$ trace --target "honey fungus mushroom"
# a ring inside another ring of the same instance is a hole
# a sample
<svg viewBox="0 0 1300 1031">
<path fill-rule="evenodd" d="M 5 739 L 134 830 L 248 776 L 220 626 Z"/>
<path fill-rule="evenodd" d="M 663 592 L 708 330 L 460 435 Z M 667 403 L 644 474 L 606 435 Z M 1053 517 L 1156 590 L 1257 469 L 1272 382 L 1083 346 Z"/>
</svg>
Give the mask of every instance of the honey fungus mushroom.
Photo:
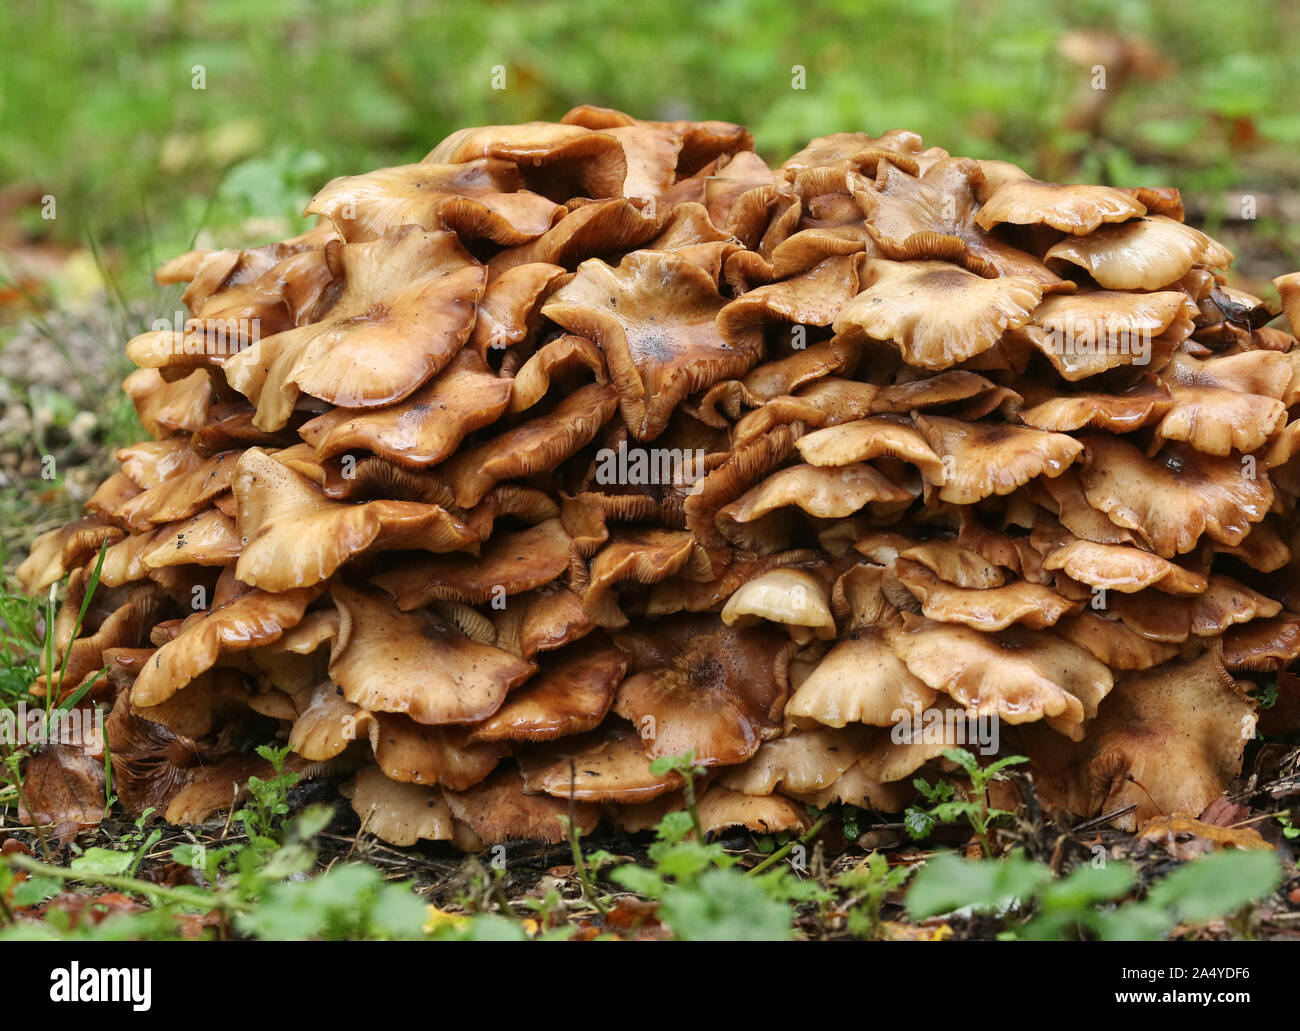
<svg viewBox="0 0 1300 1031">
<path fill-rule="evenodd" d="M 172 820 L 205 818 L 268 770 L 246 747 L 287 741 L 292 770 L 340 779 L 366 834 L 396 845 L 477 850 L 504 841 L 560 842 L 604 824 L 637 834 L 687 805 L 683 777 L 654 760 L 695 753 L 699 818 L 707 831 L 800 832 L 809 805 L 901 810 L 959 742 L 948 727 L 993 717 L 1007 725 L 1003 753 L 1024 752 L 1046 806 L 1134 827 L 1160 815 L 1195 817 L 1237 778 L 1258 705 L 1240 676 L 1292 674 L 1299 657 L 1300 490 L 1300 272 L 1277 277 L 1281 311 L 1233 277 L 1231 252 L 1189 223 L 1176 190 L 1049 182 L 1013 165 L 950 154 L 909 131 L 835 133 L 769 165 L 744 127 L 709 121 L 655 121 L 584 105 L 555 122 L 462 128 L 415 163 L 332 179 L 309 205 L 318 225 L 293 238 L 241 250 L 196 250 L 164 265 L 160 281 L 185 284 L 186 326 L 135 337 L 126 391 L 149 438 L 125 447 L 78 519 L 37 536 L 16 577 L 34 595 L 68 581 L 52 632 L 69 657 L 59 694 L 113 707 L 106 728 L 115 789 L 134 817 L 151 805 Z M 82 777 L 69 811 L 92 820 L 106 752 L 89 738 L 35 763 L 39 783 Z M 59 673 L 43 667 L 33 690 L 50 693 Z"/>
</svg>

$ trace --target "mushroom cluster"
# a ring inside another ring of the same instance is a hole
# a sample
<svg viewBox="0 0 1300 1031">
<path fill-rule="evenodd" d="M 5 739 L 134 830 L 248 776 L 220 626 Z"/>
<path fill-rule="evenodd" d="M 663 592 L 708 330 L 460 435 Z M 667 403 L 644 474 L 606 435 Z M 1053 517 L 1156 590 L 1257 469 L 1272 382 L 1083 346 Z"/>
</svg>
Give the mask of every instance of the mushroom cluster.
<svg viewBox="0 0 1300 1031">
<path fill-rule="evenodd" d="M 258 765 L 249 742 L 288 741 L 299 770 L 352 775 L 345 788 L 367 831 L 398 845 L 445 839 L 469 850 L 507 839 L 560 840 L 566 815 L 586 834 L 603 819 L 636 831 L 683 803 L 682 778 L 653 759 L 689 753 L 705 771 L 699 809 L 705 828 L 798 829 L 811 805 L 846 803 L 897 812 L 916 774 L 981 726 L 999 731 L 981 744 L 1024 752 L 1045 805 L 1134 827 L 1159 814 L 1199 814 L 1238 775 L 1256 715 L 1244 676 L 1284 667 L 1300 654 L 1295 505 L 1300 479 L 1300 349 L 1262 301 L 1226 285 L 1229 250 L 1184 222 L 1178 191 L 1042 183 L 1009 163 L 958 158 L 906 131 L 829 135 L 770 168 L 743 127 L 719 122 L 657 122 L 581 106 L 558 122 L 463 129 L 418 163 L 331 181 L 306 208 L 319 224 L 299 237 L 250 250 L 193 251 L 161 268 L 162 283 L 186 282 L 187 324 L 135 337 L 126 387 L 152 439 L 126 448 L 80 520 L 39 538 L 19 577 L 35 593 L 71 574 L 55 636 L 71 649 L 63 693 L 107 670 L 81 704 L 106 703 L 115 788 L 128 808 L 197 820 L 226 805 Z M 1291 325 L 1300 324 L 1300 272 L 1277 282 Z M 78 633 L 76 619 L 102 547 L 100 584 Z"/>
</svg>

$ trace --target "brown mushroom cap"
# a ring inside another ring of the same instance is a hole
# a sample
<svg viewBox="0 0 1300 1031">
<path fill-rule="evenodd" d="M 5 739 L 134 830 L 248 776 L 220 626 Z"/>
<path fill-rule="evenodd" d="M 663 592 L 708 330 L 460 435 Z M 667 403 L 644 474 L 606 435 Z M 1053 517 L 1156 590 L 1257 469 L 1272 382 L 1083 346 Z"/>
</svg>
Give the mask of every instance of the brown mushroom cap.
<svg viewBox="0 0 1300 1031">
<path fill-rule="evenodd" d="M 302 619 L 307 605 L 316 592 L 309 588 L 273 594 L 260 590 L 251 590 L 205 613 L 197 613 L 186 621 L 180 633 L 159 648 L 137 677 L 131 691 L 132 704 L 138 706 L 158 705 L 217 663 L 222 656 L 273 642 Z"/>
<path fill-rule="evenodd" d="M 897 721 L 899 712 L 917 713 L 929 707 L 937 694 L 909 672 L 884 636 L 875 629 L 868 627 L 851 631 L 832 648 L 798 687 L 785 709 L 786 718 L 814 720 L 829 727 L 841 727 L 854 722 L 886 727 Z"/>
<path fill-rule="evenodd" d="M 652 757 L 695 753 L 695 761 L 704 766 L 738 764 L 753 755 L 762 740 L 776 736 L 780 730 L 779 718 L 789 690 L 788 661 L 792 646 L 784 634 L 763 627 L 728 628 L 713 616 L 677 616 L 656 622 L 653 628 L 618 631 L 614 642 L 629 655 L 629 674 L 619 689 L 613 709 L 636 727 Z"/>
<path fill-rule="evenodd" d="M 1232 260 L 1232 253 L 1198 230 L 1161 215 L 1149 215 L 1116 225 L 1106 225 L 1087 235 L 1067 237 L 1048 250 L 1045 259 L 1048 263 L 1071 264 L 1084 269 L 1104 288 L 1111 290 L 1157 290 L 1179 280 L 1196 262 L 1225 268 Z"/>
<path fill-rule="evenodd" d="M 832 729 L 820 727 L 815 729 L 794 730 L 784 737 L 764 742 L 749 762 L 722 772 L 720 782 L 723 786 L 748 795 L 769 795 L 779 789 L 796 794 L 808 794 L 820 791 L 836 781 L 865 755 L 868 739 L 861 728 Z"/>
<path fill-rule="evenodd" d="M 964 626 L 938 623 L 905 615 L 906 628 L 891 640 L 896 652 L 912 673 L 933 689 L 943 691 L 973 714 L 994 714 L 1012 725 L 1052 717 L 1062 728 L 1077 729 L 1114 684 L 1110 671 L 1085 650 L 1047 631 L 1030 631 L 1018 626 L 987 634 Z"/>
<path fill-rule="evenodd" d="M 665 428 L 674 408 L 687 396 L 720 380 L 742 375 L 754 364 L 762 344 L 761 334 L 752 331 L 747 339 L 728 341 L 721 335 L 716 321 L 725 303 L 709 275 L 690 260 L 668 252 L 637 251 L 629 255 L 615 268 L 595 259 L 583 263 L 574 278 L 551 297 L 542 313 L 571 332 L 594 340 L 603 350 L 628 428 L 640 439 L 653 439 Z"/>
<path fill-rule="evenodd" d="M 413 227 L 396 236 L 387 236 L 373 242 L 344 245 L 340 257 L 345 277 L 344 289 L 322 320 L 263 338 L 227 360 L 223 368 L 227 381 L 257 406 L 255 425 L 268 431 L 285 426 L 301 392 L 343 407 L 362 408 L 387 405 L 407 397 L 450 362 L 468 338 L 486 277 L 485 270 L 464 251 L 453 232 L 427 232 Z"/>
<path fill-rule="evenodd" d="M 1246 537 L 1252 524 L 1263 520 L 1275 495 L 1266 475 L 1250 478 L 1242 464 L 1230 458 L 1208 457 L 1182 444 L 1168 444 L 1153 458 L 1147 458 L 1135 446 L 1114 438 L 1091 433 L 1081 438 L 1088 450 L 1080 474 L 1087 501 L 1117 525 L 1135 531 L 1160 557 L 1171 558 L 1191 550 L 1204 534 L 1221 543 L 1237 546 Z"/>
<path fill-rule="evenodd" d="M 842 308 L 833 325 L 837 333 L 859 332 L 870 338 L 895 342 L 907 364 L 934 370 L 948 368 L 992 348 L 1006 329 L 1027 324 L 1042 297 L 1041 285 L 1021 275 L 987 279 L 943 261 L 916 261 L 900 262 L 872 260 L 864 273 L 864 290 Z"/>
<path fill-rule="evenodd" d="M 729 598 L 721 613 L 722 621 L 729 625 L 753 625 L 763 620 L 786 625 L 797 638 L 799 629 L 823 639 L 835 638 L 836 632 L 835 621 L 831 613 L 829 592 L 823 580 L 806 569 L 785 567 L 768 570 L 742 584 Z"/>
<path fill-rule="evenodd" d="M 351 788 L 351 806 L 362 820 L 362 829 L 393 845 L 404 847 L 416 844 L 420 840 L 452 840 L 454 833 L 451 813 L 438 788 L 390 780 L 378 767 L 372 766 L 359 771 Z"/>
<path fill-rule="evenodd" d="M 682 779 L 676 772 L 652 773 L 651 763 L 635 730 L 620 720 L 611 720 L 597 731 L 577 737 L 566 739 L 534 752 L 522 763 L 526 790 L 544 793 L 559 798 L 588 802 L 643 803 L 681 786 Z"/>
<path fill-rule="evenodd" d="M 347 242 L 364 242 L 380 238 L 393 226 L 418 225 L 427 230 L 451 229 L 462 239 L 485 238 L 506 246 L 522 245 L 545 232 L 564 210 L 552 201 L 523 189 L 523 179 L 515 165 L 500 160 L 480 159 L 459 164 L 444 165 L 424 163 L 382 169 L 362 175 L 334 179 L 318 192 L 303 213 L 326 216 Z"/>
<path fill-rule="evenodd" d="M 1049 478 L 1059 475 L 1083 453 L 1083 445 L 1066 434 L 1052 433 L 1001 423 L 966 423 L 943 417 L 918 415 L 915 421 L 943 462 L 943 475 L 926 479 L 939 487 L 939 498 L 955 504 L 971 504 L 991 495 L 1005 495 L 1037 476 Z"/>
<path fill-rule="evenodd" d="M 922 433 L 906 419 L 879 416 L 838 423 L 804 435 L 795 444 L 804 460 L 815 466 L 845 466 L 881 457 L 894 458 L 936 471 L 940 464 L 939 458 L 930 447 Z"/>
<path fill-rule="evenodd" d="M 1111 187 L 1050 183 L 1024 178 L 1004 180 L 986 198 L 974 220 L 982 229 L 991 230 L 998 224 L 1045 225 L 1062 232 L 1078 235 L 1091 233 L 1103 223 L 1115 223 L 1146 214 L 1147 208 L 1132 195 Z"/>
<path fill-rule="evenodd" d="M 922 602 L 922 611 L 926 617 L 940 622 L 959 623 L 977 630 L 990 631 L 1003 630 L 1015 623 L 1039 630 L 1052 625 L 1074 608 L 1072 603 L 1044 586 L 1022 580 L 1002 586 L 979 589 L 968 589 L 947 583 L 922 564 L 900 557 L 895 563 L 894 572 L 900 582 Z"/>
<path fill-rule="evenodd" d="M 275 591 L 316 584 L 330 577 L 346 560 L 367 550 L 418 548 L 438 552 L 468 547 L 478 543 L 477 534 L 441 507 L 413 502 L 381 500 L 353 505 L 330 501 L 316 484 L 255 447 L 240 456 L 232 484 L 238 507 L 238 530 L 246 544 L 235 569 L 241 581 Z"/>
<path fill-rule="evenodd" d="M 336 584 L 331 591 L 341 617 L 338 635 L 332 644 L 329 668 L 330 679 L 341 688 L 346 699 L 373 713 L 406 713 L 419 723 L 433 724 L 479 722 L 497 711 L 509 690 L 527 680 L 537 667 L 500 649 L 473 641 L 431 611 L 401 612 L 387 595 Z"/>
<path fill-rule="evenodd" d="M 600 811 L 595 805 L 559 799 L 545 794 L 526 794 L 522 777 L 514 770 L 500 770 L 482 782 L 464 791 L 445 789 L 443 794 L 454 816 L 468 825 L 484 844 L 521 840 L 555 843 L 565 841 L 567 836 L 561 817 L 571 820 L 578 835 L 589 834 L 599 821 Z"/>
<path fill-rule="evenodd" d="M 396 781 L 442 785 L 453 790 L 463 790 L 482 781 L 494 770 L 506 749 L 499 744 L 470 742 L 465 728 L 421 725 L 404 714 L 376 713 L 369 727 L 369 740 L 377 763 L 386 776 Z"/>
<path fill-rule="evenodd" d="M 778 471 L 719 511 L 720 522 L 750 523 L 780 508 L 792 506 L 821 518 L 844 518 L 868 506 L 887 510 L 904 507 L 913 500 L 913 492 L 897 485 L 868 463 L 860 462 L 838 467 L 823 467 L 801 464 Z"/>
<path fill-rule="evenodd" d="M 1152 365 L 1169 356 L 1157 344 L 1167 332 L 1180 340 L 1191 330 L 1190 321 L 1183 323 L 1190 311 L 1187 295 L 1174 290 L 1146 293 L 1102 290 L 1045 298 L 1034 314 L 1033 322 L 1043 333 L 1027 333 L 1025 338 L 1046 356 L 1063 378 L 1072 382 L 1118 367 Z"/>
<path fill-rule="evenodd" d="M 367 740 L 373 720 L 372 714 L 346 700 L 337 686 L 327 680 L 304 690 L 300 696 L 303 704 L 291 730 L 288 743 L 296 754 L 313 761 L 326 761 L 338 756 L 357 740 Z"/>
<path fill-rule="evenodd" d="M 495 422 L 507 408 L 511 395 L 511 381 L 495 375 L 476 351 L 466 345 L 442 372 L 399 404 L 372 410 L 335 408 L 304 423 L 299 432 L 323 459 L 353 449 L 370 451 L 407 467 L 422 467 L 438 463 L 451 455 L 469 433 Z"/>
<path fill-rule="evenodd" d="M 1134 593 L 1148 587 L 1178 595 L 1203 593 L 1209 584 L 1204 576 L 1137 548 L 1075 539 L 1044 557 L 1044 569 L 1062 570 L 1074 579 L 1092 586 L 1115 590 L 1125 593 Z"/>
<path fill-rule="evenodd" d="M 471 741 L 519 740 L 524 741 L 544 741 L 579 734 L 594 729 L 604 718 L 613 702 L 614 695 L 626 672 L 627 660 L 619 650 L 610 644 L 592 643 L 564 650 L 542 661 L 540 671 L 526 683 L 512 692 L 497 711 L 473 730 Z"/>
</svg>

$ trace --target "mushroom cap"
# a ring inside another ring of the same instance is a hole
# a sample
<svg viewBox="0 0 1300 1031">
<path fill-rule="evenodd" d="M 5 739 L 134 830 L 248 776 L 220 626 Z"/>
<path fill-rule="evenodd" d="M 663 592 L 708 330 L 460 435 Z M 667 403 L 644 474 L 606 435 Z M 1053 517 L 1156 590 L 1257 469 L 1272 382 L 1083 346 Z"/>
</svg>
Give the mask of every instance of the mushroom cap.
<svg viewBox="0 0 1300 1031">
<path fill-rule="evenodd" d="M 1217 388 L 1183 386 L 1175 383 L 1169 386 L 1173 399 L 1173 404 L 1155 431 L 1161 439 L 1187 442 L 1199 452 L 1224 457 L 1235 451 L 1246 453 L 1262 448 L 1286 423 L 1288 409 L 1281 401 L 1270 397 Z"/>
<path fill-rule="evenodd" d="M 438 476 L 454 487 L 456 503 L 465 509 L 477 505 L 496 483 L 509 479 L 521 479 L 549 471 L 593 440 L 599 429 L 614 415 L 619 397 L 613 385 L 595 383 L 586 385 L 564 399 L 552 410 L 521 423 L 486 441 L 463 448 L 439 467 Z"/>
<path fill-rule="evenodd" d="M 740 340 L 727 341 L 719 331 L 718 317 L 725 304 L 710 276 L 694 262 L 670 252 L 638 251 L 626 256 L 616 268 L 596 259 L 583 262 L 574 278 L 550 297 L 542 313 L 572 333 L 594 340 L 603 350 L 628 428 L 639 439 L 653 439 L 664 430 L 675 407 L 687 396 L 722 380 L 742 375 L 756 362 L 763 341 L 756 329 Z"/>
<path fill-rule="evenodd" d="M 1027 324 L 1042 297 L 1042 287 L 1029 278 L 1011 275 L 990 280 L 943 261 L 870 261 L 864 274 L 864 289 L 840 310 L 833 327 L 838 334 L 859 332 L 868 337 L 895 342 L 907 364 L 933 370 L 948 368 L 990 349 L 1007 329 Z"/>
<path fill-rule="evenodd" d="M 922 602 L 922 611 L 926 617 L 939 622 L 959 623 L 977 630 L 988 631 L 1003 630 L 1015 623 L 1038 630 L 1052 625 L 1075 607 L 1072 603 L 1044 586 L 1022 580 L 996 587 L 969 589 L 947 583 L 921 563 L 900 557 L 895 563 L 894 572 L 900 582 Z"/>
<path fill-rule="evenodd" d="M 784 737 L 764 742 L 752 758 L 744 764 L 724 771 L 718 780 L 724 787 L 749 795 L 769 795 L 779 789 L 796 794 L 807 794 L 820 791 L 836 781 L 866 754 L 868 738 L 861 728 L 834 729 L 820 727 L 813 729 L 795 729 Z"/>
<path fill-rule="evenodd" d="M 1244 696 L 1213 651 L 1193 660 L 1170 663 L 1125 677 L 1103 705 L 1085 743 L 1086 764 L 1079 774 L 1086 777 L 1091 811 L 1109 812 L 1133 803 L 1137 809 L 1114 822 L 1130 831 L 1159 815 L 1197 816 L 1224 791 L 1239 773 L 1245 744 L 1254 737 L 1256 717 L 1253 705 Z"/>
<path fill-rule="evenodd" d="M 1152 640 L 1167 642 L 1184 642 L 1190 637 L 1217 637 L 1233 625 L 1275 616 L 1281 611 L 1281 603 L 1265 596 L 1226 576 L 1211 573 L 1205 592 L 1189 597 L 1175 597 L 1158 594 L 1119 595 L 1108 600 L 1107 605 L 1130 629 Z"/>
<path fill-rule="evenodd" d="M 348 243 L 378 240 L 393 226 L 418 225 L 427 230 L 451 229 L 461 239 L 487 239 L 505 246 L 517 246 L 542 235 L 563 212 L 563 207 L 523 188 L 523 179 L 515 165 L 499 160 L 481 159 L 458 164 L 443 165 L 423 163 L 380 169 L 366 174 L 334 179 L 318 192 L 303 212 L 307 215 L 321 215 L 329 220 Z"/>
<path fill-rule="evenodd" d="M 1072 382 L 1118 367 L 1151 365 L 1157 363 L 1157 341 L 1168 332 L 1180 340 L 1192 329 L 1187 316 L 1192 314 L 1187 296 L 1180 291 L 1128 292 L 1113 289 L 1077 293 L 1072 295 L 1046 297 L 1034 313 L 1033 322 L 1043 333 L 1027 333 L 1025 338 L 1045 355 L 1063 378 Z"/>
<path fill-rule="evenodd" d="M 1051 478 L 1061 474 L 1083 453 L 1083 445 L 1068 435 L 1041 431 L 1004 423 L 967 423 L 945 417 L 917 415 L 914 420 L 943 462 L 944 475 L 927 479 L 938 487 L 941 500 L 957 504 L 972 504 L 992 495 L 1006 495 L 1038 476 Z"/>
<path fill-rule="evenodd" d="M 369 740 L 377 763 L 386 776 L 397 781 L 432 785 L 436 783 L 453 790 L 463 790 L 484 780 L 495 768 L 506 749 L 497 743 L 471 743 L 464 728 L 421 725 L 403 714 L 376 712 L 369 726 Z"/>
<path fill-rule="evenodd" d="M 275 642 L 286 630 L 299 623 L 316 592 L 310 589 L 291 590 L 274 594 L 255 588 L 207 612 L 197 613 L 186 620 L 179 634 L 161 646 L 137 676 L 131 691 L 132 704 L 138 706 L 158 705 L 217 663 L 222 656 Z"/>
<path fill-rule="evenodd" d="M 836 634 L 835 621 L 830 610 L 828 590 L 822 580 L 805 569 L 784 567 L 769 570 L 746 582 L 729 598 L 721 613 L 722 621 L 729 625 L 752 625 L 762 620 L 783 624 L 793 628 L 809 628 L 821 639 L 833 639 Z"/>
<path fill-rule="evenodd" d="M 974 219 L 981 228 L 989 230 L 1002 223 L 1021 225 L 1045 225 L 1062 232 L 1078 235 L 1091 233 L 1104 223 L 1115 223 L 1146 214 L 1147 208 L 1133 195 L 1111 187 L 1077 184 L 1058 184 L 1024 178 L 1002 181 L 986 198 Z"/>
<path fill-rule="evenodd" d="M 1136 670 L 1147 669 L 1173 658 L 1178 652 L 1177 645 L 1148 639 L 1127 628 L 1120 619 L 1105 618 L 1086 609 L 1080 613 L 1063 617 L 1054 628 L 1055 633 L 1074 644 L 1084 648 L 1113 670 Z"/>
<path fill-rule="evenodd" d="M 899 712 L 918 713 L 933 704 L 937 692 L 911 674 L 883 635 L 874 628 L 865 627 L 850 632 L 829 651 L 798 687 L 785 709 L 785 717 L 813 720 L 830 727 L 841 727 L 854 722 L 887 727 L 897 721 Z"/>
<path fill-rule="evenodd" d="M 126 377 L 122 384 L 123 389 L 132 400 L 141 423 L 150 435 L 160 440 L 178 432 L 196 432 L 204 427 L 213 396 L 211 382 L 207 373 L 201 368 L 174 382 L 165 382 L 157 369 L 138 369 Z"/>
<path fill-rule="evenodd" d="M 914 496 L 911 491 L 897 485 L 868 463 L 859 462 L 844 466 L 824 467 L 802 464 L 788 467 L 773 474 L 719 511 L 719 522 L 751 523 L 780 508 L 792 506 L 821 518 L 844 518 L 868 506 L 889 510 L 910 504 Z"/>
<path fill-rule="evenodd" d="M 762 741 L 780 733 L 780 716 L 789 690 L 788 665 L 792 645 L 783 633 L 763 627 L 734 628 L 711 616 L 673 616 L 646 627 L 615 632 L 614 641 L 629 657 L 629 675 L 619 689 L 613 710 L 635 725 L 650 757 L 669 756 L 694 751 L 696 763 L 705 766 L 736 764 L 750 758 Z"/>
<path fill-rule="evenodd" d="M 602 352 L 593 342 L 584 338 L 567 334 L 545 343 L 519 368 L 510 384 L 510 399 L 508 409 L 512 414 L 527 410 L 542 400 L 555 383 L 571 371 L 590 371 L 597 383 L 606 383 L 608 379 Z"/>
<path fill-rule="evenodd" d="M 1074 579 L 1089 585 L 1131 594 L 1149 587 L 1171 594 L 1182 595 L 1203 593 L 1209 584 L 1204 576 L 1139 548 L 1081 540 L 1073 540 L 1045 556 L 1043 564 L 1046 569 L 1063 571 Z"/>
<path fill-rule="evenodd" d="M 1167 444 L 1151 459 L 1126 441 L 1098 434 L 1088 434 L 1081 439 L 1088 449 L 1080 474 L 1088 504 L 1105 513 L 1114 524 L 1135 531 L 1156 554 L 1169 559 L 1193 549 L 1204 533 L 1217 542 L 1234 546 L 1241 543 L 1253 525 L 1265 518 L 1275 494 L 1267 476 L 1248 477 L 1241 463 L 1232 459 L 1204 455 L 1181 443 Z"/>
<path fill-rule="evenodd" d="M 995 715 L 1013 725 L 1053 717 L 1063 728 L 1078 728 L 1114 684 L 1110 671 L 1085 650 L 1047 631 L 1030 631 L 1020 626 L 993 633 L 983 633 L 965 626 L 939 623 L 905 615 L 905 630 L 892 638 L 893 648 L 911 672 L 930 687 L 949 695 L 972 715 Z"/>
<path fill-rule="evenodd" d="M 1094 429 L 1118 433 L 1128 433 L 1160 420 L 1174 405 L 1174 397 L 1167 386 L 1151 377 L 1145 376 L 1134 385 L 1117 393 L 1084 391 L 1047 397 L 1019 412 L 1019 418 L 1024 424 L 1042 430 L 1057 432 L 1072 432 L 1084 429 Z"/>
<path fill-rule="evenodd" d="M 545 298 L 569 276 L 563 267 L 546 262 L 517 264 L 490 277 L 479 305 L 474 326 L 466 346 L 476 351 L 485 359 L 492 351 L 502 351 L 525 343 L 541 325 L 540 307 Z"/>
<path fill-rule="evenodd" d="M 189 518 L 202 510 L 217 497 L 231 488 L 240 454 L 231 450 L 205 460 L 135 495 L 123 503 L 113 515 L 116 520 L 133 529 L 140 530 L 151 529 L 161 524 Z"/>
<path fill-rule="evenodd" d="M 1148 215 L 1120 224 L 1103 226 L 1085 236 L 1071 236 L 1056 243 L 1046 252 L 1045 261 L 1050 264 L 1072 264 L 1085 270 L 1104 288 L 1110 290 L 1157 290 L 1179 280 L 1197 263 L 1225 268 L 1233 259 L 1231 252 L 1198 230 L 1161 215 Z"/>
<path fill-rule="evenodd" d="M 408 468 L 431 466 L 449 457 L 469 433 L 495 422 L 506 411 L 512 394 L 511 380 L 496 376 L 476 350 L 466 346 L 431 381 L 397 404 L 373 410 L 334 408 L 304 423 L 299 430 L 304 440 L 313 446 L 323 459 L 354 449 L 372 452 Z"/>
<path fill-rule="evenodd" d="M 478 557 L 455 555 L 406 559 L 393 569 L 373 577 L 371 581 L 395 596 L 399 609 L 411 610 L 435 601 L 455 601 L 470 604 L 498 601 L 504 596 L 515 595 L 553 582 L 569 569 L 571 540 L 558 519 L 547 519 L 535 526 L 511 533 L 497 534 L 490 539 Z"/>
<path fill-rule="evenodd" d="M 545 741 L 587 732 L 601 723 L 613 702 L 614 695 L 626 672 L 627 661 L 624 655 L 611 644 L 594 643 L 563 650 L 543 660 L 537 674 L 510 694 L 495 713 L 476 727 L 471 736 L 472 741 L 519 740 L 524 741 Z"/>
<path fill-rule="evenodd" d="M 238 531 L 246 543 L 235 569 L 241 581 L 276 592 L 316 584 L 328 578 L 347 560 L 368 550 L 418 548 L 437 552 L 469 547 L 479 542 L 476 533 L 440 506 L 412 502 L 381 500 L 355 505 L 331 501 L 317 485 L 258 448 L 250 448 L 239 459 L 232 484 L 238 507 Z"/>
<path fill-rule="evenodd" d="M 412 227 L 368 243 L 340 245 L 345 284 L 336 301 L 319 321 L 265 337 L 226 360 L 223 369 L 229 385 L 257 405 L 256 426 L 270 431 L 286 425 L 301 392 L 342 407 L 363 408 L 387 405 L 406 398 L 450 362 L 469 337 L 487 272 L 464 251 L 453 232 L 429 232 Z"/>
<path fill-rule="evenodd" d="M 357 740 L 366 740 L 373 722 L 373 715 L 343 698 L 340 689 L 330 681 L 324 680 L 302 692 L 301 698 L 305 702 L 298 715 L 291 730 L 288 741 L 289 747 L 297 754 L 311 761 L 326 761 L 338 756 Z"/>
<path fill-rule="evenodd" d="M 414 845 L 420 840 L 452 840 L 454 833 L 451 813 L 438 788 L 390 780 L 376 765 L 359 770 L 351 788 L 351 806 L 361 819 L 363 830 L 373 834 L 392 845 L 403 847 Z"/>
<path fill-rule="evenodd" d="M 27 556 L 15 571 L 15 577 L 22 588 L 30 595 L 35 595 L 63 579 L 68 570 L 83 564 L 98 552 L 105 543 L 112 544 L 124 538 L 123 531 L 92 516 L 72 521 L 61 527 L 44 532 L 35 538 Z"/>
<path fill-rule="evenodd" d="M 330 679 L 342 689 L 345 699 L 373 713 L 407 713 L 413 720 L 424 724 L 475 723 L 491 716 L 500 707 L 508 692 L 528 679 L 537 667 L 496 647 L 473 641 L 431 611 L 402 612 L 385 593 L 335 584 L 331 592 L 341 617 L 338 635 L 332 643 L 329 667 Z"/>
<path fill-rule="evenodd" d="M 939 458 L 930 447 L 924 436 L 909 420 L 884 416 L 878 416 L 839 423 L 805 434 L 795 444 L 804 460 L 814 466 L 845 466 L 881 457 L 898 459 L 934 471 L 940 466 Z"/>
<path fill-rule="evenodd" d="M 979 552 L 955 539 L 936 538 L 899 550 L 896 556 L 924 566 L 940 579 L 958 587 L 970 589 L 1000 588 L 1005 582 L 1005 577 L 1000 567 L 986 558 Z M 892 563 L 894 557 L 890 557 L 886 564 Z"/>
<path fill-rule="evenodd" d="M 598 730 L 533 751 L 522 763 L 525 789 L 565 799 L 572 798 L 580 802 L 613 802 L 633 804 L 645 802 L 681 786 L 682 779 L 676 772 L 657 773 L 651 772 L 651 763 L 635 730 L 621 720 L 611 720 Z"/>
<path fill-rule="evenodd" d="M 445 789 L 443 794 L 455 818 L 467 824 L 484 844 L 523 840 L 558 843 L 568 839 L 561 817 L 572 821 L 575 831 L 580 835 L 589 834 L 599 822 L 600 810 L 594 805 L 557 798 L 544 794 L 527 794 L 521 775 L 513 770 L 503 769 L 465 791 Z"/>
</svg>

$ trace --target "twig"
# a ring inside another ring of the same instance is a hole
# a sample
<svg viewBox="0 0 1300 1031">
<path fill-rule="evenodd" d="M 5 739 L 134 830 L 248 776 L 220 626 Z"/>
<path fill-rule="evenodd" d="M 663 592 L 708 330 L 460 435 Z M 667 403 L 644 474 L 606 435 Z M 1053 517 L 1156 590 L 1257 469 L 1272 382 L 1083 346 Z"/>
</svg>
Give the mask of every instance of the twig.
<svg viewBox="0 0 1300 1031">
<path fill-rule="evenodd" d="M 0 856 L 0 862 L 29 872 L 62 880 L 101 884 L 108 887 L 197 908 L 207 905 L 211 908 L 230 908 L 240 912 L 248 907 L 232 902 L 224 902 L 213 895 L 197 888 L 191 892 L 154 884 L 132 877 L 108 874 L 89 874 L 47 864 L 24 855 Z M 196 898 L 196 893 L 207 897 Z"/>
</svg>

